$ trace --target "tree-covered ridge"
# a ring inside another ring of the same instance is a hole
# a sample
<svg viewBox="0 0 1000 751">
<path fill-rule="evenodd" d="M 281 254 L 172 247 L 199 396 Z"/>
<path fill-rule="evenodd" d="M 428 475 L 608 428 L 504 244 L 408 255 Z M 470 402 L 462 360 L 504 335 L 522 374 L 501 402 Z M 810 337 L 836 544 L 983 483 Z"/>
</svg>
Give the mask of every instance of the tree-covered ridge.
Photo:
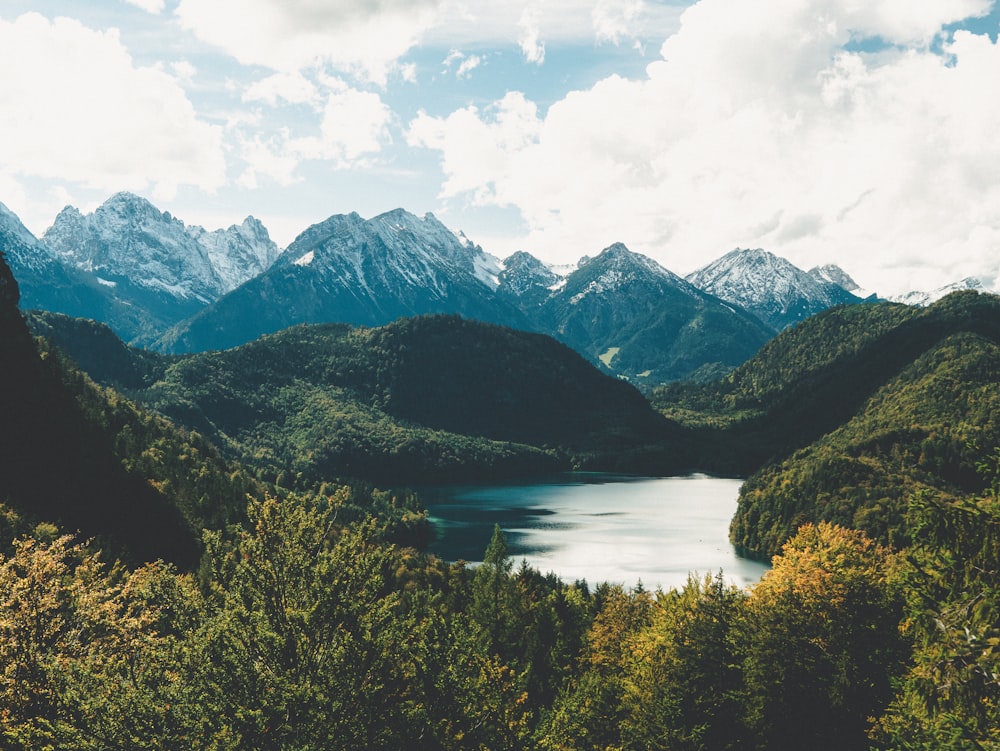
<svg viewBox="0 0 1000 751">
<path fill-rule="evenodd" d="M 751 551 L 765 554 L 776 550 L 803 521 L 824 519 L 859 529 L 897 546 L 906 545 L 910 533 L 904 522 L 907 499 L 920 491 L 952 496 L 982 491 L 982 482 L 976 468 L 985 456 L 986 447 L 1000 446 L 1000 344 L 975 333 L 959 333 L 943 339 L 876 392 L 850 421 L 786 459 L 763 467 L 744 484 L 732 530 L 733 540 Z"/>
<path fill-rule="evenodd" d="M 294 327 L 231 350 L 168 358 L 119 347 L 105 328 L 85 337 L 75 333 L 83 324 L 48 314 L 38 320 L 36 330 L 49 334 L 73 356 L 93 362 L 94 374 L 179 423 L 208 437 L 232 457 L 302 489 L 333 478 L 360 478 L 380 483 L 467 479 L 535 474 L 577 466 L 623 469 L 649 466 L 663 455 L 662 444 L 681 432 L 657 414 L 633 387 L 600 373 L 575 352 L 547 337 L 449 316 L 420 317 L 369 330 L 333 324 Z M 109 356 L 95 359 L 94 348 Z"/>
<path fill-rule="evenodd" d="M 975 467 L 1000 440 L 1000 387 L 996 380 L 1000 339 L 1000 298 L 968 292 L 954 294 L 923 310 L 885 303 L 828 310 L 779 335 L 752 359 L 717 384 L 666 386 L 653 396 L 662 412 L 697 426 L 707 448 L 715 444 L 719 455 L 731 457 L 734 471 L 748 473 L 732 530 L 733 541 L 757 556 L 772 556 L 803 522 L 825 520 L 864 530 L 884 543 L 904 545 L 909 536 L 903 519 L 906 499 L 920 488 L 951 495 L 982 491 Z"/>
</svg>

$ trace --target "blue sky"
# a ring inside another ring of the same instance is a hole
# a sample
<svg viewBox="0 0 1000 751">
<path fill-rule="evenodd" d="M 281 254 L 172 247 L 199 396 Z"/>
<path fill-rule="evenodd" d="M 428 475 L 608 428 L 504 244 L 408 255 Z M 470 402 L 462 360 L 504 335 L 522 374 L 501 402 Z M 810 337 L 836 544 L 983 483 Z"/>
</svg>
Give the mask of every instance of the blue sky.
<svg viewBox="0 0 1000 751">
<path fill-rule="evenodd" d="M 991 0 L 698 0 L 102 0 L 4 0 L 0 8 L 0 199 L 40 235 L 67 203 L 89 212 L 117 190 L 138 192 L 185 221 L 214 229 L 257 215 L 282 247 L 313 222 L 354 210 L 367 217 L 400 206 L 419 214 L 429 210 L 500 258 L 521 248 L 551 262 L 571 262 L 620 240 L 682 275 L 737 247 L 764 247 L 804 267 L 837 262 L 866 287 L 884 294 L 935 287 L 972 275 L 996 278 L 1000 269 L 1000 74 L 1000 14 Z"/>
</svg>

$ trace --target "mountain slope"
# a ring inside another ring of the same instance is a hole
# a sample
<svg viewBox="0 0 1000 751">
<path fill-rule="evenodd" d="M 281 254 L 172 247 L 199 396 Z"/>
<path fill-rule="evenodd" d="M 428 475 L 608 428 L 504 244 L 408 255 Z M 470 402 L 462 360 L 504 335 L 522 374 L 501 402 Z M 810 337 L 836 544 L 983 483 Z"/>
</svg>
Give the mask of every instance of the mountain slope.
<svg viewBox="0 0 1000 751">
<path fill-rule="evenodd" d="M 53 349 L 38 349 L 16 307 L 18 298 L 17 283 L 0 257 L 0 423 L 0 500 L 27 524 L 41 521 L 54 522 L 66 529 L 100 537 L 107 549 L 136 561 L 162 557 L 189 568 L 198 560 L 200 532 L 202 525 L 221 526 L 239 517 L 254 482 L 221 460 L 216 450 L 195 434 L 190 434 L 98 387 Z M 0 513 L 0 527 L 11 517 Z"/>
<path fill-rule="evenodd" d="M 118 320 L 131 322 L 126 328 L 137 328 L 143 316 L 142 311 L 135 310 L 115 299 L 111 289 L 94 275 L 64 263 L 26 229 L 17 217 L 0 203 L 0 251 L 5 252 L 7 263 L 18 282 L 21 308 L 51 310 L 73 316 L 103 320 Z"/>
<path fill-rule="evenodd" d="M 468 241 L 455 235 L 430 214 L 420 218 L 400 209 L 366 220 L 355 214 L 335 216 L 305 231 L 266 272 L 216 302 L 164 336 L 157 346 L 169 352 L 188 352 L 231 347 L 299 323 L 342 322 L 356 325 L 379 326 L 401 317 L 434 313 L 457 313 L 472 318 L 528 328 L 525 318 L 514 306 L 495 296 L 499 263 Z"/>
<path fill-rule="evenodd" d="M 614 373 L 639 383 L 656 383 L 729 369 L 749 358 L 774 334 L 755 318 L 701 291 L 644 256 L 629 251 L 623 244 L 616 244 L 582 263 L 537 309 L 535 325 Z"/>
<path fill-rule="evenodd" d="M 832 306 L 861 302 L 858 298 L 836 283 L 819 280 L 782 258 L 763 250 L 736 249 L 686 277 L 687 281 L 702 290 L 747 310 L 778 331 Z"/>
<path fill-rule="evenodd" d="M 902 522 L 907 498 L 920 489 L 959 495 L 983 490 L 977 468 L 1000 443 L 1000 327 L 1000 297 L 967 292 L 953 294 L 926 309 L 887 303 L 831 309 L 781 334 L 723 381 L 695 390 L 676 389 L 658 394 L 658 406 L 692 404 L 729 421 L 714 437 L 717 453 L 741 458 L 743 472 L 756 470 L 742 488 L 732 532 L 734 541 L 755 555 L 770 556 L 803 522 L 826 520 L 857 527 L 886 542 L 905 543 L 908 533 Z"/>
<path fill-rule="evenodd" d="M 359 478 L 376 482 L 454 481 L 536 474 L 575 466 L 625 470 L 654 465 L 687 469 L 677 428 L 659 417 L 633 387 L 600 373 L 572 351 L 548 337 L 449 316 L 407 318 L 380 328 L 355 328 L 331 324 L 294 327 L 230 350 L 150 360 L 130 360 L 123 367 L 105 368 L 101 359 L 90 358 L 109 379 L 130 379 L 131 394 L 180 423 L 203 434 L 249 465 L 295 479 L 305 488 L 337 478 Z M 84 336 L 63 334 L 60 340 L 85 349 L 93 346 Z M 51 326 L 75 328 L 78 324 L 53 319 Z M 100 350 L 113 354 L 115 347 L 104 340 Z"/>
<path fill-rule="evenodd" d="M 109 296 L 134 311 L 129 317 L 109 315 L 99 317 L 128 340 L 157 335 L 268 267 L 278 255 L 278 249 L 257 219 L 249 218 L 241 225 L 209 233 L 199 227 L 189 227 L 169 214 L 161 212 L 146 200 L 128 193 L 118 193 L 87 216 L 72 207 L 64 208 L 41 239 L 53 255 L 67 265 L 87 274 L 105 289 Z"/>
</svg>

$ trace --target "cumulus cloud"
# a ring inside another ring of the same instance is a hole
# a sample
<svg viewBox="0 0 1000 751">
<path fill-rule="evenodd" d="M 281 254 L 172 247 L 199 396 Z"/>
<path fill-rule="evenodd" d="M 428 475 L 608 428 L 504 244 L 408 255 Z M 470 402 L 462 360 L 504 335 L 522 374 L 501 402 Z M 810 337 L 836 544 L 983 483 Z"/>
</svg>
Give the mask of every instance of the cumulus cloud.
<svg viewBox="0 0 1000 751">
<path fill-rule="evenodd" d="M 322 95 L 316 87 L 309 89 L 309 104 L 316 104 L 320 119 L 315 134 L 304 135 L 284 125 L 267 134 L 258 119 L 235 123 L 232 127 L 238 142 L 238 155 L 246 166 L 237 181 L 241 187 L 252 189 L 258 187 L 263 176 L 285 187 L 300 180 L 296 172 L 304 161 L 325 161 L 334 171 L 368 166 L 391 140 L 390 127 L 394 121 L 392 111 L 377 93 L 358 90 L 337 79 L 324 77 L 321 83 L 328 90 Z M 274 103 L 278 97 L 270 98 L 272 81 L 254 91 L 250 98 Z"/>
<path fill-rule="evenodd" d="M 383 144 L 390 140 L 389 127 L 392 117 L 391 110 L 376 93 L 357 90 L 345 86 L 342 90 L 331 93 L 327 99 L 318 136 L 300 138 L 290 142 L 290 150 L 306 159 L 321 159 L 331 161 L 339 168 L 355 166 L 366 156 L 380 151 Z"/>
<path fill-rule="evenodd" d="M 518 45 L 531 63 L 541 59 L 544 45 L 571 44 L 618 43 L 627 39 L 638 38 L 659 42 L 676 29 L 682 8 L 680 4 L 637 0 L 496 0 L 489 3 L 460 0 L 442 0 L 442 8 L 436 23 L 425 31 L 422 37 L 424 43 L 449 47 L 462 46 L 466 47 Z"/>
<path fill-rule="evenodd" d="M 204 41 L 222 49 L 242 63 L 262 65 L 277 71 L 291 72 L 320 64 L 329 64 L 352 71 L 375 82 L 384 83 L 398 61 L 435 22 L 441 0 L 333 0 L 326 2 L 311 0 L 181 0 L 175 12 L 182 25 Z"/>
<path fill-rule="evenodd" d="M 1000 140 L 1000 100 L 988 94 L 1000 74 L 1000 48 L 987 37 L 965 32 L 943 33 L 944 25 L 988 11 L 987 0 L 944 0 L 931 4 L 891 0 L 875 4 L 822 0 L 702 0 L 684 12 L 680 29 L 668 39 L 641 81 L 611 77 L 553 103 L 543 117 L 523 95 L 510 94 L 490 108 L 464 108 L 444 117 L 420 115 L 409 124 L 409 143 L 440 151 L 445 175 L 441 196 L 519 209 L 531 232 L 517 243 L 553 260 L 572 260 L 619 239 L 679 272 L 687 272 L 737 246 L 767 247 L 804 267 L 837 260 L 864 285 L 886 292 L 925 287 L 984 271 L 1000 249 Z M 862 53 L 854 42 L 878 37 L 879 52 Z"/>
<path fill-rule="evenodd" d="M 213 191 L 226 181 L 221 129 L 200 120 L 175 76 L 158 67 L 137 67 L 114 30 L 98 32 L 64 17 L 51 21 L 33 12 L 11 21 L 0 20 L 0 68 L 8 72 L 0 78 L 0 143 L 0 167 L 3 171 L 27 177 L 53 178 L 104 190 L 142 190 L 150 186 L 157 195 L 170 195 L 182 184 Z"/>
<path fill-rule="evenodd" d="M 433 117 L 422 111 L 410 124 L 407 133 L 407 142 L 412 146 L 431 148 L 442 152 L 444 170 L 447 176 L 442 192 L 443 197 L 451 197 L 464 193 L 472 193 L 479 205 L 504 204 L 508 201 L 500 192 L 509 184 L 502 178 L 515 170 L 514 163 L 537 138 L 541 123 L 536 106 L 518 92 L 511 92 L 484 112 L 473 105 L 454 112 L 446 118 Z"/>
</svg>

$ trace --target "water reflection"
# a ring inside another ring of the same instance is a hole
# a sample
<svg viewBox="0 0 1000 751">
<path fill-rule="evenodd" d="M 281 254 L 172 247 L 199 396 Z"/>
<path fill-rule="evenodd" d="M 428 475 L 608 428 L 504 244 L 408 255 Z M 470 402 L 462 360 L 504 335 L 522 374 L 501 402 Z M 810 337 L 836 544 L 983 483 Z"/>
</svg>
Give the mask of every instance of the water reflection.
<svg viewBox="0 0 1000 751">
<path fill-rule="evenodd" d="M 641 581 L 646 588 L 682 586 L 690 572 L 715 573 L 722 569 L 727 580 L 742 585 L 757 582 L 768 566 L 739 557 L 728 540 L 728 526 L 734 511 L 741 481 L 700 475 L 670 478 L 641 478 L 600 474 L 571 474 L 547 482 L 488 486 L 455 486 L 423 490 L 437 535 L 431 551 L 448 560 L 479 561 L 497 522 L 507 535 L 511 557 L 518 562 L 523 558 L 543 572 L 554 572 L 565 580 L 586 579 L 591 585 L 608 580 L 632 586 Z"/>
</svg>

